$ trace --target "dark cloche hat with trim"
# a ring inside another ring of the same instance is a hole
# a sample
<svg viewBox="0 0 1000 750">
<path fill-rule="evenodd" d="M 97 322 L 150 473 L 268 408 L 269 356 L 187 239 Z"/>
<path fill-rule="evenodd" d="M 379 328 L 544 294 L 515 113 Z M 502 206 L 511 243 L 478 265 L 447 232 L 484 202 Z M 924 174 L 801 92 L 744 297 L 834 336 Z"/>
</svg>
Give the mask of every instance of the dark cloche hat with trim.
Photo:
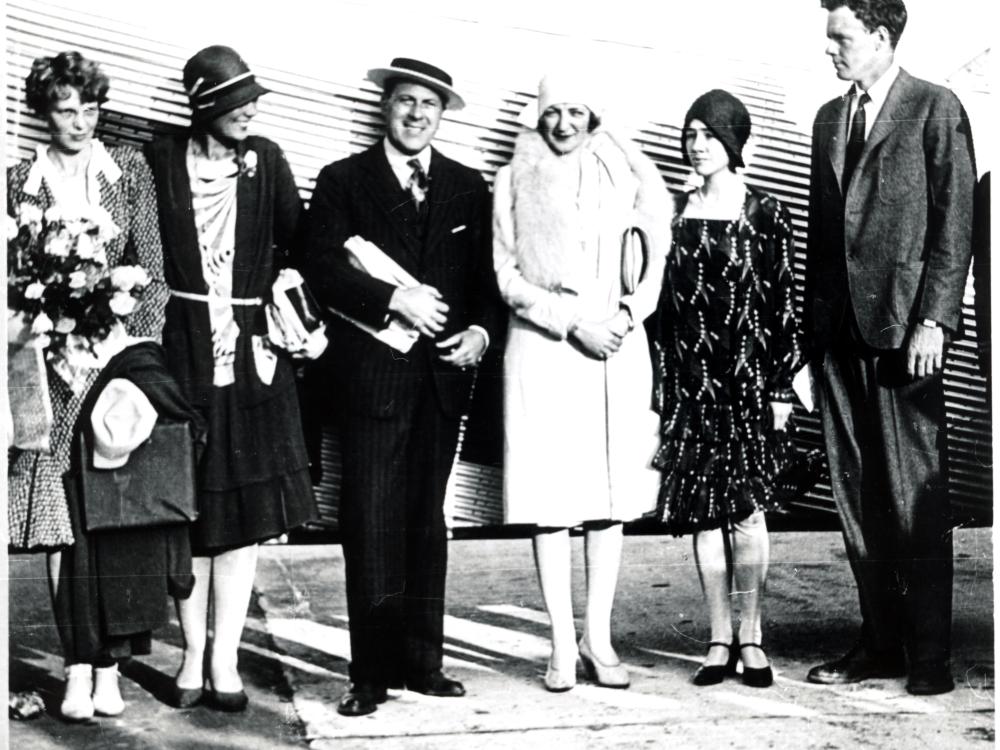
<svg viewBox="0 0 1000 750">
<path fill-rule="evenodd" d="M 386 83 L 394 79 L 402 79 L 425 85 L 439 92 L 444 100 L 445 108 L 453 110 L 461 110 L 465 105 L 465 101 L 453 87 L 453 82 L 451 76 L 441 69 L 427 63 L 414 59 L 398 57 L 393 59 L 388 67 L 370 69 L 367 74 L 367 79 L 383 88 L 387 87 Z"/>
<path fill-rule="evenodd" d="M 183 69 L 183 84 L 188 95 L 195 123 L 208 121 L 258 98 L 270 91 L 258 83 L 246 63 L 234 49 L 221 45 L 214 45 L 202 49 L 188 60 Z"/>
<path fill-rule="evenodd" d="M 694 101 L 686 114 L 682 133 L 685 135 L 692 121 L 696 119 L 701 121 L 715 136 L 722 144 L 729 155 L 731 167 L 739 168 L 745 166 L 742 154 L 743 148 L 750 136 L 752 123 L 750 113 L 740 99 L 727 91 L 720 89 L 713 89 L 701 95 Z M 682 157 L 686 165 L 690 166 L 686 148 L 682 148 Z"/>
</svg>

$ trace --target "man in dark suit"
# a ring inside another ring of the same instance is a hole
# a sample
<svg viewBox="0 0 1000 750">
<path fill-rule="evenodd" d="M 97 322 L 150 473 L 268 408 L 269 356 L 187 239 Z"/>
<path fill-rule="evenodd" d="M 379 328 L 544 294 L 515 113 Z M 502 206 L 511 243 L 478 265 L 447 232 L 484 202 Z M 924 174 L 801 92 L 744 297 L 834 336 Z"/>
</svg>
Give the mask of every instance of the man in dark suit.
<svg viewBox="0 0 1000 750">
<path fill-rule="evenodd" d="M 969 266 L 974 171 L 969 123 L 957 98 L 947 90 L 906 74 L 894 61 L 895 46 L 907 20 L 902 0 L 821 0 L 827 12 L 828 51 L 840 79 L 852 82 L 849 93 L 822 106 L 814 122 L 807 263 L 806 320 L 820 372 L 822 418 L 833 487 L 850 562 L 858 585 L 863 624 L 859 643 L 840 659 L 812 668 L 807 679 L 826 684 L 908 675 L 907 689 L 916 695 L 951 691 L 950 657 L 952 542 L 940 454 L 944 413 L 942 363 L 945 340 L 959 329 L 962 298 Z"/>
<path fill-rule="evenodd" d="M 339 521 L 344 553 L 351 648 L 351 687 L 341 700 L 337 711 L 350 717 L 370 713 L 386 698 L 386 688 L 402 686 L 432 696 L 463 696 L 463 684 L 442 674 L 444 598 L 447 550 L 443 503 L 456 448 L 461 414 L 468 405 L 476 366 L 493 339 L 501 317 L 492 266 L 490 194 L 481 174 L 448 158 L 430 146 L 445 109 L 460 109 L 464 104 L 446 72 L 420 61 L 398 58 L 389 67 L 369 70 L 368 79 L 383 87 L 384 138 L 365 151 L 326 166 L 319 175 L 309 211 L 306 232 L 308 282 L 319 300 L 338 312 L 377 330 L 394 320 L 421 334 L 412 348 L 403 353 L 337 316 L 330 321 L 331 350 L 319 366 L 324 388 L 333 395 L 341 431 L 343 469 Z M 419 282 L 404 288 L 376 278 L 350 263 L 343 243 L 356 234 L 375 245 Z"/>
</svg>

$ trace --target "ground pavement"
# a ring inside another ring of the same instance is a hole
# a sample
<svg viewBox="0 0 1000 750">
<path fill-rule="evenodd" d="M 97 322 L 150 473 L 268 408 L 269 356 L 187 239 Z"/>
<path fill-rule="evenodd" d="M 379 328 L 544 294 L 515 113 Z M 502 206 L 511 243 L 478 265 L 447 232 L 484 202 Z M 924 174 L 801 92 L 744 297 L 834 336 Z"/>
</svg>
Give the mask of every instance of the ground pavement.
<svg viewBox="0 0 1000 750">
<path fill-rule="evenodd" d="M 450 548 L 445 669 L 465 683 L 469 694 L 463 699 L 438 699 L 396 690 L 374 715 L 348 719 L 335 713 L 336 700 L 347 685 L 348 640 L 341 551 L 336 545 L 262 547 L 254 600 L 241 651 L 241 665 L 252 704 L 244 715 L 222 714 L 201 706 L 178 712 L 162 702 L 178 660 L 180 639 L 175 620 L 155 641 L 152 654 L 125 665 L 122 686 L 128 709 L 122 717 L 69 725 L 57 718 L 61 667 L 39 556 L 12 556 L 9 567 L 11 596 L 10 669 L 12 689 L 37 688 L 47 701 L 48 714 L 31 721 L 10 723 L 10 747 L 25 750 L 56 748 L 205 748 L 209 750 L 403 748 L 675 748 L 989 748 L 994 742 L 993 558 L 990 529 L 960 529 L 956 534 L 954 693 L 918 698 L 906 693 L 903 680 L 879 680 L 834 688 L 806 683 L 807 668 L 849 648 L 858 628 L 856 595 L 839 534 L 828 532 L 772 533 L 772 562 L 765 613 L 765 643 L 776 670 L 776 685 L 766 690 L 748 688 L 736 680 L 696 689 L 688 680 L 704 653 L 708 632 L 688 541 L 659 536 L 627 537 L 614 621 L 615 641 L 634 678 L 629 691 L 603 689 L 583 681 L 570 693 L 548 694 L 540 684 L 548 655 L 547 627 L 527 539 L 455 541 Z M 582 603 L 582 541 L 576 540 L 577 603 Z"/>
</svg>

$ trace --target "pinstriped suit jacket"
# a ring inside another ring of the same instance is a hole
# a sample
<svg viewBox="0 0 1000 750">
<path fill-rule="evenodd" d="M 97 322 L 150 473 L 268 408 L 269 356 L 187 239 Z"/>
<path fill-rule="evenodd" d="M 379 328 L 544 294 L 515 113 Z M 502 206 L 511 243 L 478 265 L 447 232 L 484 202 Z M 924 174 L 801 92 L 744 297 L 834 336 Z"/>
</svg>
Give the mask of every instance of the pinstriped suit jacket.
<svg viewBox="0 0 1000 750">
<path fill-rule="evenodd" d="M 342 243 L 354 234 L 373 242 L 421 282 L 438 288 L 450 309 L 443 339 L 474 324 L 485 328 L 495 346 L 502 315 L 492 267 L 491 204 L 489 189 L 479 173 L 433 150 L 430 165 L 426 228 L 422 241 L 406 217 L 411 208 L 386 158 L 381 141 L 366 150 L 328 165 L 320 172 L 306 221 L 305 239 L 307 280 L 318 300 L 372 326 L 380 326 L 385 320 L 393 287 L 350 266 Z M 335 397 L 345 409 L 380 417 L 394 416 L 402 404 L 414 398 L 425 378 L 432 378 L 443 411 L 456 417 L 468 404 L 474 372 L 463 372 L 439 360 L 432 341 L 422 337 L 405 356 L 338 318 L 329 319 L 331 345 L 320 364 L 330 376 Z"/>
</svg>

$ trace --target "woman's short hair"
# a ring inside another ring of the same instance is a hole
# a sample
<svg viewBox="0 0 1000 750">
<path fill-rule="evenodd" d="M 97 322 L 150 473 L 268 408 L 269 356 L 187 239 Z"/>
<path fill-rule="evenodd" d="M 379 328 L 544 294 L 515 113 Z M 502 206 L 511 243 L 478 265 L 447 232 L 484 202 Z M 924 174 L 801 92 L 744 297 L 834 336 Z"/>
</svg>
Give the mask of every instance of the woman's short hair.
<svg viewBox="0 0 1000 750">
<path fill-rule="evenodd" d="M 70 88 L 77 89 L 81 102 L 102 104 L 107 101 L 107 93 L 110 85 L 109 80 L 101 71 L 97 63 L 83 57 L 78 51 L 65 51 L 51 57 L 40 57 L 35 59 L 30 72 L 25 80 L 25 93 L 28 106 L 37 114 L 44 115 L 53 104 L 68 97 Z"/>
</svg>

